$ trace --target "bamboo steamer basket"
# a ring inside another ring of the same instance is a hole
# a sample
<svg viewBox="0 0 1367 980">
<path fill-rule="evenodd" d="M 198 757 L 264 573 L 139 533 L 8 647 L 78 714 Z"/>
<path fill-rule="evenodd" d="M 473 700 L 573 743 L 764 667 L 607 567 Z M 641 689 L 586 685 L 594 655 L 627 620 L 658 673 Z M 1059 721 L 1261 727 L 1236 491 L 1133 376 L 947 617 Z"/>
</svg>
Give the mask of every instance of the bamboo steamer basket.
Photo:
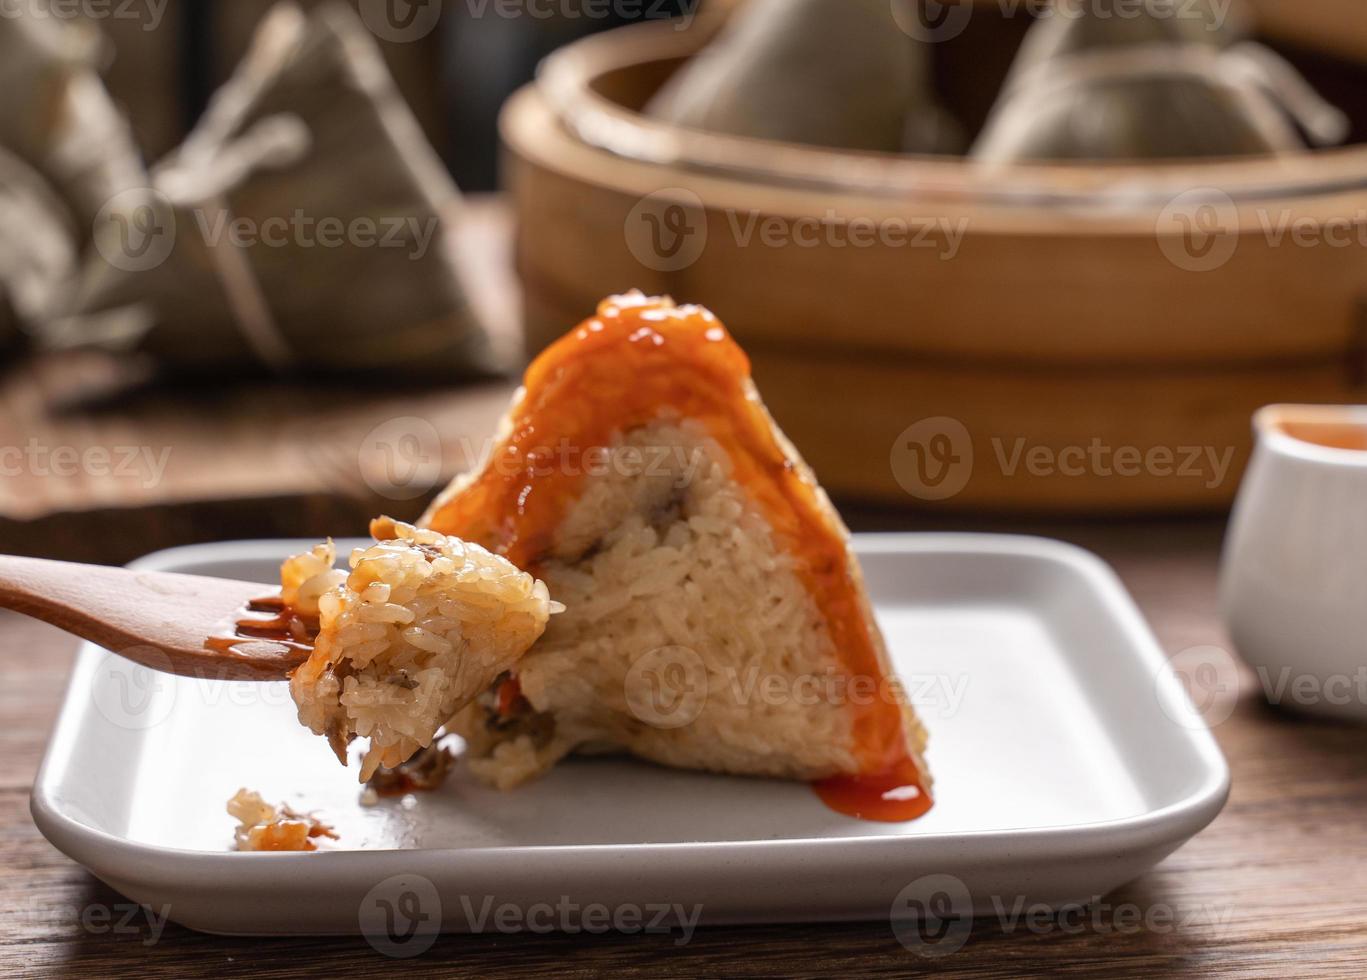
<svg viewBox="0 0 1367 980">
<path fill-rule="evenodd" d="M 1367 146 L 1272 159 L 1125 166 L 1031 165 L 989 170 L 962 159 L 859 154 L 686 131 L 644 117 L 638 110 L 676 67 L 705 43 L 708 32 L 650 23 L 590 37 L 556 53 L 504 109 L 505 174 L 519 222 L 517 245 L 528 347 L 534 353 L 592 311 L 600 297 L 634 287 L 713 308 L 749 351 L 764 399 L 831 492 L 847 499 L 974 511 L 1098 514 L 1217 510 L 1229 506 L 1251 447 L 1250 415 L 1267 402 L 1360 402 L 1367 388 Z M 918 481 L 916 474 L 939 452 L 939 482 Z M 936 248 L 907 244 L 929 226 Z M 945 228 L 963 232 L 953 256 Z M 898 233 L 869 241 L 869 227 Z"/>
<path fill-rule="evenodd" d="M 1249 8 L 1257 18 L 1262 31 L 1269 36 L 1303 47 L 1331 53 L 1338 57 L 1367 63 L 1367 21 L 1359 0 L 1247 0 Z"/>
</svg>

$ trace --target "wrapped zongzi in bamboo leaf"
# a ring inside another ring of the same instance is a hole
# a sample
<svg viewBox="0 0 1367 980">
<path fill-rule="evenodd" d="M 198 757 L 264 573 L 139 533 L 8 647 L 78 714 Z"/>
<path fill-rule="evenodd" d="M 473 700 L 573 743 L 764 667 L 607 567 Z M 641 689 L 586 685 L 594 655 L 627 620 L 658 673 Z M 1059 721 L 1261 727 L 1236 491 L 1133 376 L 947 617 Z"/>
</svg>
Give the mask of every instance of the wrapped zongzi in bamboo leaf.
<svg viewBox="0 0 1367 980">
<path fill-rule="evenodd" d="M 67 210 L 40 174 L 10 152 L 0 149 L 0 356 L 22 347 L 52 314 L 60 300 L 60 294 L 74 270 L 77 243 Z"/>
<path fill-rule="evenodd" d="M 699 55 L 682 67 L 647 106 L 646 113 L 683 126 L 726 134 L 854 150 L 924 152 L 947 152 L 955 148 L 957 129 L 938 106 L 931 84 L 930 45 L 902 31 L 894 15 L 893 0 L 747 0 Z"/>
<path fill-rule="evenodd" d="M 390 79 L 374 41 L 348 6 L 330 2 L 307 16 L 292 4 L 278 4 L 264 20 L 243 63 L 214 99 L 184 145 L 154 169 L 150 188 L 123 197 L 121 209 L 97 241 L 97 254 L 82 283 L 79 308 L 66 325 L 62 342 L 123 343 L 148 352 L 169 369 L 220 374 L 273 373 L 346 374 L 377 368 L 401 369 L 405 379 L 449 380 L 496 370 L 485 332 L 469 307 L 451 252 L 449 220 L 458 216 L 459 194 Z"/>
<path fill-rule="evenodd" d="M 1041 8 L 1012 65 L 1012 78 L 1056 58 L 1145 45 L 1165 44 L 1203 44 L 1221 47 L 1243 38 L 1248 28 L 1247 12 L 1234 0 L 1056 0 Z"/>
<path fill-rule="evenodd" d="M 88 239 L 94 222 L 104 204 L 120 191 L 147 181 L 145 171 L 127 122 L 111 100 L 96 70 L 105 48 L 94 25 L 57 16 L 35 4 L 17 4 L 0 15 L 0 93 L 0 146 L 27 162 L 51 185 L 73 217 L 82 241 Z"/>
<path fill-rule="evenodd" d="M 1143 0 L 1056 0 L 1054 7 L 1031 27 L 1000 97 L 970 155 L 988 162 L 1067 160 L 1123 160 L 1241 156 L 1286 153 L 1305 149 L 1307 136 L 1316 143 L 1336 143 L 1347 132 L 1344 115 L 1322 101 L 1292 67 L 1269 50 L 1251 42 L 1225 43 L 1239 34 L 1213 0 Z"/>
</svg>

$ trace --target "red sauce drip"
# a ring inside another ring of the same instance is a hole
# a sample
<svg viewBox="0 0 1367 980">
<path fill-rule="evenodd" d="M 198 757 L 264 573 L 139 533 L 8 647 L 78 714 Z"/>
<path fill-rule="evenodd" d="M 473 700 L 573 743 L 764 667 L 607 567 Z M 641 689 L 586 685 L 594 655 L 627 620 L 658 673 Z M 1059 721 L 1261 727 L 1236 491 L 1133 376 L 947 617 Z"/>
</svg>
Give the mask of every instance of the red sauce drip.
<svg viewBox="0 0 1367 980">
<path fill-rule="evenodd" d="M 479 543 L 536 575 L 549 551 L 552 535 L 579 494 L 585 467 L 559 465 L 556 446 L 575 446 L 579 452 L 600 451 L 612 444 L 614 434 L 650 423 L 665 409 L 701 423 L 730 456 L 734 476 L 764 513 L 781 548 L 795 558 L 796 571 L 828 623 L 832 641 L 850 674 L 883 681 L 877 642 L 867 627 L 853 558 L 841 528 L 831 526 L 823 511 L 819 488 L 802 468 L 794 466 L 774 437 L 771 421 L 750 384 L 750 361 L 723 326 L 708 310 L 636 296 L 606 300 L 593 316 L 542 353 L 526 371 L 524 397 L 513 407 L 510 432 L 485 468 L 456 495 L 440 500 L 428 521 L 435 530 Z M 856 758 L 866 773 L 910 773 L 923 782 L 908 752 L 900 706 L 878 697 L 868 704 L 853 706 Z"/>
<path fill-rule="evenodd" d="M 222 652 L 229 652 L 242 641 L 263 640 L 280 644 L 301 653 L 311 653 L 319 628 L 318 618 L 299 613 L 287 606 L 279 594 L 251 600 L 235 615 L 223 634 L 212 636 L 206 640 L 206 647 Z"/>
<path fill-rule="evenodd" d="M 317 851 L 317 845 L 309 838 L 313 835 L 306 834 L 301 840 L 298 833 L 300 821 L 289 821 L 284 824 L 273 825 L 264 829 L 256 839 L 255 846 L 257 850 L 268 852 L 297 851 Z"/>
<path fill-rule="evenodd" d="M 455 758 L 449 751 L 440 745 L 433 745 L 421 751 L 411 759 L 394 769 L 379 769 L 367 784 L 380 797 L 398 797 L 417 792 L 430 792 L 440 788 Z"/>
<path fill-rule="evenodd" d="M 909 758 L 884 773 L 835 777 L 813 783 L 813 789 L 823 802 L 837 812 L 860 819 L 884 822 L 903 822 L 921 817 L 933 807 L 933 797 L 921 786 L 922 778 L 914 763 Z"/>
<path fill-rule="evenodd" d="M 422 791 L 431 791 L 434 787 L 426 781 L 421 781 L 412 774 L 399 770 L 394 770 L 385 774 L 384 778 L 373 777 L 368 785 L 381 798 L 395 798 Z"/>
<path fill-rule="evenodd" d="M 501 717 L 508 717 L 515 713 L 520 703 L 524 702 L 519 682 L 516 677 L 509 677 L 498 686 L 496 710 Z"/>
<path fill-rule="evenodd" d="M 339 839 L 337 834 L 328 826 L 307 815 L 300 815 L 285 807 L 282 821 L 264 827 L 254 840 L 257 851 L 316 851 L 315 838 Z M 301 829 L 305 833 L 300 836 Z"/>
</svg>

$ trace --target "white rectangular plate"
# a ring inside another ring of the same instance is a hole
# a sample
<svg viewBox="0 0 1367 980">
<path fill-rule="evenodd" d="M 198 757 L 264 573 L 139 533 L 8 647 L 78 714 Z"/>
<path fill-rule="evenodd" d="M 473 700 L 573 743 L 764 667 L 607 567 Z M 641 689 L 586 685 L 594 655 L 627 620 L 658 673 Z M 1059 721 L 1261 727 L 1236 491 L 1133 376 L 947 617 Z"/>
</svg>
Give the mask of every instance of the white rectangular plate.
<svg viewBox="0 0 1367 980">
<path fill-rule="evenodd" d="M 1194 717 L 1155 640 L 1119 581 L 1097 558 L 1067 545 L 1033 538 L 969 535 L 859 535 L 857 546 L 895 665 L 929 730 L 936 805 L 924 819 L 902 824 L 865 822 L 830 811 L 806 785 L 674 771 L 626 759 L 571 759 L 539 782 L 505 794 L 482 787 L 461 770 L 438 792 L 362 806 L 353 768 L 339 767 L 323 741 L 298 725 L 286 685 L 195 681 L 153 673 L 91 645 L 84 646 L 31 800 L 34 819 L 53 844 L 131 899 L 169 910 L 172 920 L 206 931 L 241 934 L 330 934 L 368 931 L 391 889 L 426 896 L 428 918 L 450 931 L 492 927 L 479 912 L 505 905 L 524 912 L 535 905 L 699 908 L 702 923 L 884 919 L 927 875 L 947 875 L 978 914 L 1022 900 L 1058 906 L 1102 896 L 1155 864 L 1216 817 L 1228 793 L 1228 770 L 1211 736 Z M 233 822 L 223 807 L 239 786 L 318 814 L 341 835 L 336 850 L 304 854 L 231 852 Z M 133 567 L 273 581 L 281 558 L 307 543 L 267 541 L 195 546 L 153 554 Z"/>
</svg>

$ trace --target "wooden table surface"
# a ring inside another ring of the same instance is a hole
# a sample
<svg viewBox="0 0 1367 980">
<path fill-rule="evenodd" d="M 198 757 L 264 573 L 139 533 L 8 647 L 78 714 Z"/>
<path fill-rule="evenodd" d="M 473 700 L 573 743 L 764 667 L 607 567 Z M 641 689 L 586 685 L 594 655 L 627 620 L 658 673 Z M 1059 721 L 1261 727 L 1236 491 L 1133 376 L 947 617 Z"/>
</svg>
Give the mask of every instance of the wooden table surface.
<svg viewBox="0 0 1367 980">
<path fill-rule="evenodd" d="M 157 934 L 145 924 L 112 929 L 124 917 L 124 899 L 54 849 L 39 835 L 28 815 L 28 792 L 64 688 L 76 642 L 39 623 L 0 613 L 0 700 L 4 704 L 0 788 L 0 976 L 30 977 L 353 976 L 394 968 L 414 977 L 525 975 L 553 971 L 567 975 L 675 976 L 933 974 L 968 977 L 1058 976 L 1361 977 L 1367 973 L 1367 761 L 1360 728 L 1307 721 L 1271 710 L 1246 676 L 1232 714 L 1214 728 L 1234 773 L 1231 802 L 1209 828 L 1150 872 L 1106 899 L 1095 920 L 1070 933 L 1058 928 L 1005 929 L 995 920 L 979 921 L 964 948 L 945 959 L 923 960 L 899 944 L 888 923 L 702 928 L 681 948 L 672 936 L 479 935 L 442 937 L 421 957 L 392 964 L 360 939 L 227 939 L 198 934 L 171 924 Z M 1170 653 L 1227 643 L 1214 611 L 1220 523 L 1207 521 L 1019 528 L 1065 537 L 1098 551 L 1118 569 Z M 858 514 L 852 523 L 861 528 L 914 527 L 900 514 Z"/>
<path fill-rule="evenodd" d="M 1098 920 L 1071 934 L 1060 929 L 1004 929 L 994 921 L 978 922 L 966 947 L 947 959 L 924 961 L 899 944 L 888 923 L 701 929 L 681 948 L 672 936 L 483 935 L 443 937 L 420 958 L 393 965 L 360 939 L 252 940 L 214 938 L 174 926 L 121 928 L 126 901 L 44 841 L 28 816 L 29 791 L 64 690 L 77 642 L 43 625 L 0 612 L 0 741 L 0 977 L 350 976 L 396 967 L 413 976 L 492 976 L 546 972 L 659 976 L 918 974 L 976 977 L 1054 975 L 1243 977 L 1300 975 L 1358 977 L 1367 975 L 1367 769 L 1362 729 L 1300 720 L 1267 708 L 1247 674 L 1232 712 L 1215 730 L 1233 769 L 1232 799 L 1216 823 L 1152 871 L 1108 898 Z M 385 499 L 375 492 L 365 440 L 374 428 L 411 415 L 428 420 L 440 436 L 441 478 L 465 463 L 507 402 L 511 382 L 445 392 L 354 392 L 269 385 L 205 392 L 155 390 L 103 402 L 97 394 L 112 379 L 107 362 L 80 360 L 33 365 L 0 379 L 0 446 L 87 447 L 134 445 L 172 452 L 164 476 L 148 486 L 141 471 L 124 480 L 36 473 L 0 481 L 0 550 L 117 563 L 158 547 L 231 537 L 360 533 L 364 519 L 382 508 L 404 518 L 420 512 L 422 500 Z M 958 520 L 952 527 L 1046 533 L 1079 542 L 1115 564 L 1170 653 L 1227 643 L 1214 610 L 1221 521 L 1206 521 L 1087 524 L 1043 527 Z M 498 325 L 516 322 L 506 223 L 495 204 L 476 207 L 466 232 L 477 304 Z M 845 509 L 855 529 L 914 529 L 928 525 L 903 513 L 861 513 Z"/>
</svg>

